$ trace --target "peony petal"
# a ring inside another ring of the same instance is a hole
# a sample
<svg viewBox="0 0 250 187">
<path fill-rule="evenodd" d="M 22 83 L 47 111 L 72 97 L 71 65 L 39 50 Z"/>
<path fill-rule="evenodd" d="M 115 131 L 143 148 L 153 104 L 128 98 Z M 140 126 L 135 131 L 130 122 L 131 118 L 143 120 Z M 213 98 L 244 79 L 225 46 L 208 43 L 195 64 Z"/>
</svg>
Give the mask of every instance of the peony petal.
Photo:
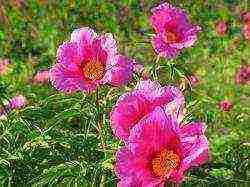
<svg viewBox="0 0 250 187">
<path fill-rule="evenodd" d="M 89 92 L 93 91 L 97 86 L 94 82 L 90 82 L 86 80 L 84 80 L 84 78 L 81 74 L 80 70 L 76 68 L 73 68 L 71 69 L 63 64 L 59 63 L 58 63 L 54 65 L 50 72 L 50 79 L 54 87 L 59 90 L 68 93 L 72 93 L 78 91 L 84 91 L 88 93 Z"/>
<path fill-rule="evenodd" d="M 65 42 L 61 45 L 60 45 L 57 51 L 57 60 L 58 62 L 63 64 L 68 65 L 80 66 L 81 61 L 79 56 L 78 53 L 78 48 L 76 43 L 69 42 Z"/>
<path fill-rule="evenodd" d="M 147 100 L 151 101 L 154 106 L 163 106 L 173 101 L 175 101 L 178 103 L 178 107 L 180 105 L 182 105 L 185 103 L 185 99 L 182 93 L 177 87 L 171 86 L 161 87 L 161 86 L 157 81 L 153 81 L 149 79 L 150 80 L 140 81 L 138 84 L 136 88 Z"/>
<path fill-rule="evenodd" d="M 91 45 L 93 41 L 97 36 L 97 35 L 94 30 L 88 27 L 84 27 L 82 28 L 76 29 L 72 32 L 71 37 L 71 42 L 81 43 L 83 45 Z"/>
<path fill-rule="evenodd" d="M 178 25 L 182 25 L 188 23 L 188 18 L 187 13 L 183 10 L 175 7 L 168 3 L 163 3 L 158 6 L 159 7 L 154 7 L 152 10 L 153 15 L 150 17 L 150 21 L 156 32 L 160 33 L 165 31 L 167 25 L 176 26 L 178 22 Z"/>
<path fill-rule="evenodd" d="M 159 56 L 162 57 L 167 58 L 171 59 L 169 58 L 174 58 L 180 53 L 180 49 L 172 47 L 164 42 L 163 38 L 161 37 L 163 36 L 158 35 L 154 37 L 152 41 L 152 46 L 153 44 L 154 49 Z"/>
<path fill-rule="evenodd" d="M 173 129 L 173 127 L 177 125 L 174 121 L 173 121 L 167 116 L 165 114 L 162 108 L 160 107 L 156 107 L 155 110 L 150 113 L 138 122 L 132 129 L 130 133 L 128 144 L 129 148 L 133 154 L 140 155 L 144 155 L 146 158 L 148 154 L 148 156 L 154 152 L 158 152 L 165 149 L 169 149 L 176 150 L 178 145 L 179 140 L 178 139 L 176 134 Z"/>
<path fill-rule="evenodd" d="M 144 156 L 143 155 L 137 156 L 138 155 L 134 155 L 126 148 L 122 148 L 124 149 L 119 150 L 116 155 L 117 161 L 115 168 L 116 175 L 122 180 L 118 183 L 118 187 L 135 187 L 139 186 L 152 187 L 163 187 L 163 182 L 159 179 L 154 177 L 148 169 L 148 163 Z"/>
<path fill-rule="evenodd" d="M 182 41 L 181 41 L 177 43 L 169 44 L 170 47 L 180 49 L 186 48 L 190 47 L 194 45 L 198 38 L 197 34 L 201 31 L 201 27 L 197 26 L 187 26 L 187 28 L 183 29 L 183 37 Z"/>
<path fill-rule="evenodd" d="M 115 135 L 124 140 L 127 140 L 129 136 L 130 130 L 141 118 L 147 114 L 148 114 L 151 109 L 150 107 L 150 103 L 143 97 L 136 93 L 126 93 L 122 96 L 121 96 L 117 102 L 116 106 L 115 106 L 110 114 L 110 122 L 115 134 Z"/>
<path fill-rule="evenodd" d="M 180 140 L 182 147 L 183 160 L 181 165 L 180 168 L 182 171 L 185 171 L 191 167 L 200 165 L 206 162 L 208 158 L 208 152 L 209 148 L 208 145 L 208 141 L 204 134 L 206 129 L 203 123 L 189 123 L 191 124 L 184 125 L 180 130 L 178 133 L 180 138 Z"/>
<path fill-rule="evenodd" d="M 116 58 L 115 58 L 118 52 L 117 45 L 117 44 L 112 34 L 111 33 L 107 33 L 97 38 L 100 40 L 101 49 L 105 51 L 106 51 L 107 55 L 107 60 L 106 65 L 109 67 L 113 66 L 117 63 Z M 97 52 L 98 54 L 98 51 Z"/>
<path fill-rule="evenodd" d="M 104 79 L 105 82 L 107 82 L 113 86 L 122 86 L 126 84 L 132 79 L 133 67 L 133 60 L 127 59 L 125 56 L 119 55 L 115 58 L 117 58 L 117 63 L 107 70 L 107 74 Z"/>
</svg>

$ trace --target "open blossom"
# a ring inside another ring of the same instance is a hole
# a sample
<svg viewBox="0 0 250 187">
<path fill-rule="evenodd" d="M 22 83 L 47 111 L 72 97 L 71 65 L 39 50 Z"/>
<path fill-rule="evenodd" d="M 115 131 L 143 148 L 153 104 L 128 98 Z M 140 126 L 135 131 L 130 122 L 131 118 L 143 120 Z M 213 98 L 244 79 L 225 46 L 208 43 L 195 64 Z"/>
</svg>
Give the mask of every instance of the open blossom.
<svg viewBox="0 0 250 187">
<path fill-rule="evenodd" d="M 116 174 L 120 180 L 118 184 L 119 187 L 125 187 L 129 186 L 132 187 L 139 186 L 158 187 L 162 186 L 163 187 L 165 182 L 170 181 L 178 183 L 182 182 L 186 171 L 192 167 L 204 164 L 208 159 L 208 141 L 205 135 L 205 127 L 203 123 L 195 123 L 193 122 L 183 126 L 180 126 L 174 119 L 167 115 L 161 107 L 156 107 L 151 113 L 146 116 L 132 128 L 127 145 L 125 147 L 118 151 L 116 155 L 117 159 L 115 168 Z"/>
<path fill-rule="evenodd" d="M 243 85 L 250 85 L 250 65 L 246 65 L 246 66 L 241 67 L 236 74 L 235 79 L 236 84 Z"/>
<path fill-rule="evenodd" d="M 152 9 L 153 14 L 150 19 L 152 25 L 156 32 L 156 36 L 152 39 L 152 44 L 157 54 L 162 57 L 169 58 L 173 58 L 177 56 L 183 48 L 191 47 L 197 40 L 197 34 L 201 29 L 199 26 L 193 25 L 189 22 L 188 16 L 186 12 L 178 8 L 174 7 L 168 3 L 164 3 Z"/>
<path fill-rule="evenodd" d="M 71 35 L 71 40 L 62 44 L 59 48 L 57 52 L 57 59 L 58 63 L 51 69 L 51 81 L 55 88 L 64 92 L 70 93 L 80 91 L 90 92 L 96 89 L 99 85 L 104 84 L 110 84 L 114 86 L 120 86 L 126 84 L 132 77 L 133 65 L 133 60 L 131 60 L 122 55 L 118 54 L 116 42 L 111 34 L 106 33 L 98 36 L 95 31 L 90 28 L 84 27 L 85 28 L 75 29 Z"/>
<path fill-rule="evenodd" d="M 230 111 L 233 107 L 233 106 L 232 102 L 227 100 L 224 100 L 219 103 L 219 107 L 221 111 Z"/>
<path fill-rule="evenodd" d="M 215 25 L 215 29 L 217 34 L 220 36 L 225 36 L 227 32 L 228 27 L 227 29 L 227 23 L 223 21 L 218 21 Z"/>
<path fill-rule="evenodd" d="M 27 102 L 26 98 L 22 95 L 18 95 L 14 96 L 13 98 L 11 98 L 6 107 L 7 108 L 12 109 L 10 110 L 17 109 L 24 107 L 27 103 Z"/>
<path fill-rule="evenodd" d="M 162 87 L 158 82 L 149 80 L 140 81 L 138 85 L 134 91 L 123 94 L 118 100 L 116 105 L 113 109 L 110 114 L 110 122 L 116 136 L 125 141 L 127 141 L 131 130 L 140 120 L 154 110 L 158 106 L 164 107 L 168 105 L 167 109 L 168 114 L 178 118 L 180 122 L 183 116 L 182 109 L 184 105 L 184 100 L 185 100 L 183 95 L 179 89 L 173 86 L 168 86 Z"/>
<path fill-rule="evenodd" d="M 8 59 L 0 59 L 0 76 L 3 75 L 5 75 L 7 73 L 9 64 L 10 64 L 10 60 Z"/>
<path fill-rule="evenodd" d="M 40 72 L 39 70 L 35 76 L 34 75 L 33 81 L 34 83 L 41 84 L 48 83 L 49 81 L 49 70 L 40 70 Z"/>
</svg>

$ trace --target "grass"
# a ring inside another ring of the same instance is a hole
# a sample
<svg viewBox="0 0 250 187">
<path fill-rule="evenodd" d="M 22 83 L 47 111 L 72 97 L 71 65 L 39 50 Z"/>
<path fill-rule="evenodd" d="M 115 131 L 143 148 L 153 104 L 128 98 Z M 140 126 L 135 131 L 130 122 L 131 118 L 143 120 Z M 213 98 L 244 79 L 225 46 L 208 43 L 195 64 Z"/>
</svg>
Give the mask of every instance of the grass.
<svg viewBox="0 0 250 187">
<path fill-rule="evenodd" d="M 64 0 L 44 1 L 27 0 L 25 4 L 19 7 L 12 1 L 3 1 L 0 5 L 0 57 L 6 57 L 11 59 L 11 68 L 7 75 L 0 77 L 1 87 L 1 99 L 13 96 L 17 93 L 23 93 L 28 99 L 29 103 L 27 107 L 21 110 L 12 112 L 6 121 L 0 121 L 0 182 L 2 186 L 22 184 L 36 185 L 59 184 L 79 184 L 90 186 L 103 184 L 109 186 L 114 186 L 117 181 L 113 171 L 113 165 L 115 161 L 114 153 L 123 145 L 119 141 L 113 138 L 108 120 L 109 112 L 119 97 L 125 91 L 133 89 L 138 79 L 137 77 L 126 87 L 116 89 L 106 86 L 100 90 L 100 111 L 97 110 L 95 105 L 96 93 L 88 95 L 81 93 L 66 95 L 53 89 L 51 85 L 33 85 L 29 80 L 38 70 L 51 67 L 55 62 L 56 51 L 59 44 L 68 39 L 73 29 L 85 26 L 91 27 L 99 32 L 112 32 L 119 43 L 119 51 L 149 67 L 154 61 L 155 55 L 150 43 L 150 36 L 153 32 L 148 20 L 150 9 L 159 1 L 140 0 L 103 1 L 97 0 L 68 1 Z M 243 24 L 239 13 L 250 9 L 246 1 L 233 0 L 183 1 L 169 1 L 185 9 L 189 14 L 191 20 L 202 27 L 202 31 L 195 46 L 184 51 L 178 58 L 173 61 L 179 71 L 199 75 L 200 83 L 192 90 L 186 89 L 185 94 L 188 101 L 188 110 L 191 115 L 191 119 L 205 121 L 207 128 L 207 134 L 210 144 L 211 158 L 208 164 L 190 171 L 183 186 L 197 185 L 201 183 L 213 185 L 225 183 L 247 183 L 249 176 L 248 166 L 250 129 L 250 87 L 246 85 L 236 85 L 234 77 L 239 67 L 245 64 L 249 64 L 250 54 L 250 45 L 243 37 L 241 31 Z M 163 84 L 178 84 L 183 81 L 175 70 L 172 76 L 165 60 L 161 59 L 159 63 L 164 67 L 158 73 L 159 81 Z M 220 37 L 215 33 L 214 25 L 217 20 L 226 20 L 229 24 L 229 31 L 225 37 Z M 226 98 L 235 104 L 230 112 L 221 112 L 218 107 L 218 103 Z M 97 134 L 97 112 L 101 111 L 103 115 L 103 122 L 102 140 Z"/>
</svg>

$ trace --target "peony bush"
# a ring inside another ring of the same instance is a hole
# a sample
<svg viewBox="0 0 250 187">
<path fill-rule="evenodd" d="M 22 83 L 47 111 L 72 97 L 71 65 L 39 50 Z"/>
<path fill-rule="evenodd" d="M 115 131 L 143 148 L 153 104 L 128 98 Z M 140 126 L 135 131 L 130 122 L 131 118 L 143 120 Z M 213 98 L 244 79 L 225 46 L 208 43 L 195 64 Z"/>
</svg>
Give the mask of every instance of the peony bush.
<svg viewBox="0 0 250 187">
<path fill-rule="evenodd" d="M 51 1 L 23 1 L 4 2 L 0 7 L 0 40 L 2 44 L 0 59 L 0 184 L 4 186 L 9 185 L 67 185 L 96 186 L 141 187 L 182 186 L 200 184 L 215 184 L 237 182 L 247 184 L 248 178 L 248 127 L 249 122 L 248 91 L 250 77 L 248 57 L 249 47 L 249 11 L 236 12 L 243 7 L 235 3 L 194 2 L 194 5 L 173 1 L 165 2 L 129 1 L 123 2 L 71 1 L 67 2 Z M 21 22 L 19 15 L 24 16 L 26 22 Z"/>
</svg>

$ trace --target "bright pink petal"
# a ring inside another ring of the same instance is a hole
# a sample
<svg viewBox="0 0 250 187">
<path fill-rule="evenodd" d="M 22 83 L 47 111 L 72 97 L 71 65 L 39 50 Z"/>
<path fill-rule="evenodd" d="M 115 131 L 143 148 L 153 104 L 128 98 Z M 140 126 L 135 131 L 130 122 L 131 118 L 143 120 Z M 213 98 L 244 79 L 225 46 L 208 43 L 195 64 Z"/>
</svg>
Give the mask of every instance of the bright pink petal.
<svg viewBox="0 0 250 187">
<path fill-rule="evenodd" d="M 172 43 L 174 44 L 169 44 L 169 46 L 174 48 L 181 49 L 190 47 L 194 45 L 198 38 L 198 37 L 197 33 L 201 31 L 201 27 L 197 26 L 186 26 L 188 27 L 182 30 L 183 34 L 182 39 L 180 42 Z"/>
<path fill-rule="evenodd" d="M 180 53 L 180 49 L 172 47 L 164 42 L 162 36 L 159 35 L 155 36 L 152 40 L 152 44 L 154 48 L 154 49 L 156 52 L 160 57 L 169 58 L 174 58 Z"/>
<path fill-rule="evenodd" d="M 133 67 L 133 60 L 131 60 L 121 55 L 119 55 L 115 58 L 117 58 L 117 63 L 111 67 L 106 67 L 111 69 L 108 69 L 106 74 L 108 74 L 104 77 L 104 81 L 107 82 L 113 86 L 122 86 L 126 84 L 132 79 Z"/>
<path fill-rule="evenodd" d="M 75 67 L 71 69 L 63 64 L 59 63 L 58 63 L 54 65 L 50 72 L 50 79 L 54 87 L 59 90 L 67 93 L 71 93 L 82 90 L 80 91 L 90 92 L 94 90 L 97 86 L 95 83 L 85 80 L 81 73 L 79 69 L 75 68 Z"/>
<path fill-rule="evenodd" d="M 80 43 L 82 44 L 80 45 L 91 45 L 93 41 L 97 36 L 97 35 L 93 29 L 87 27 L 83 27 L 83 28 L 76 29 L 72 32 L 71 37 L 71 42 Z"/>
<path fill-rule="evenodd" d="M 208 159 L 208 152 L 209 148 L 208 145 L 208 141 L 204 133 L 205 133 L 205 129 L 206 129 L 203 123 L 192 123 L 185 125 L 181 128 L 179 132 L 178 132 L 182 148 L 183 159 L 180 168 L 180 172 L 184 172 L 190 168 L 190 167 L 197 166 L 204 164 Z"/>
<path fill-rule="evenodd" d="M 174 26 L 174 25 L 176 22 L 180 22 L 184 23 L 188 22 L 187 16 L 186 12 L 182 10 L 172 6 L 171 4 L 167 3 L 163 3 L 158 6 L 159 7 L 154 7 L 152 10 L 153 15 L 150 18 L 151 23 L 156 31 L 157 32 L 163 32 L 166 24 L 170 24 Z"/>
<path fill-rule="evenodd" d="M 61 45 L 60 45 L 57 51 L 57 61 L 60 63 L 62 63 L 68 66 L 80 66 L 81 61 L 80 57 L 78 53 L 78 47 L 76 43 L 69 42 L 65 42 Z"/>
<path fill-rule="evenodd" d="M 122 148 L 124 149 L 119 150 L 116 155 L 117 161 L 115 169 L 116 174 L 121 180 L 118 184 L 119 187 L 136 187 L 140 186 L 151 187 L 163 187 L 164 185 L 160 179 L 153 177 L 151 173 L 148 169 L 148 162 L 143 155 L 134 155 L 126 148 Z"/>
<path fill-rule="evenodd" d="M 107 60 L 106 65 L 108 66 L 112 66 L 116 64 L 117 63 L 116 58 L 115 58 L 118 52 L 116 40 L 114 38 L 112 34 L 108 33 L 105 34 L 100 36 L 99 38 L 101 42 L 101 49 L 105 51 L 106 51 L 107 55 Z"/>
<path fill-rule="evenodd" d="M 176 123 L 166 116 L 162 108 L 160 107 L 156 107 L 154 111 L 150 113 L 133 127 L 130 133 L 128 146 L 132 153 L 140 155 L 142 154 L 146 157 L 153 153 L 154 152 L 159 152 L 162 150 L 167 149 L 176 150 L 178 147 L 179 140 L 178 139 L 175 132 L 174 133 L 173 127 L 178 125 Z"/>
<path fill-rule="evenodd" d="M 183 105 L 185 99 L 182 93 L 177 87 L 171 86 L 161 87 L 161 86 L 157 81 L 153 81 L 149 79 L 150 80 L 140 81 L 137 87 L 136 88 L 137 91 L 143 95 L 148 100 L 152 102 L 152 105 L 157 106 L 163 106 L 175 100 L 177 101 L 179 105 Z"/>
<path fill-rule="evenodd" d="M 110 122 L 116 136 L 117 136 L 122 139 L 126 140 L 128 139 L 131 128 L 144 116 L 149 113 L 150 109 L 150 104 L 146 99 L 135 93 L 125 93 L 124 95 L 120 97 L 116 105 L 110 114 Z"/>
</svg>

